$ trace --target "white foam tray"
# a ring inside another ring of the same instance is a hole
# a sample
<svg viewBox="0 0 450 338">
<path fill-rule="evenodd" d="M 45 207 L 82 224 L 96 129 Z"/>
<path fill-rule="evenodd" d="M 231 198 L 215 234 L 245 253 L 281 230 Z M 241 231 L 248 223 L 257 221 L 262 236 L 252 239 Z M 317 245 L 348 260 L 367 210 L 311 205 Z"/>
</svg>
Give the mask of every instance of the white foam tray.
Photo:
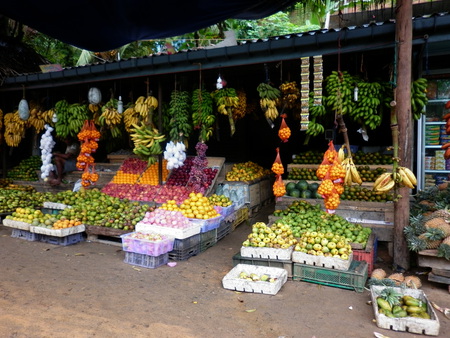
<svg viewBox="0 0 450 338">
<path fill-rule="evenodd" d="M 23 230 L 29 231 L 31 226 L 29 223 L 19 221 L 8 219 L 7 220 L 6 218 L 2 220 L 2 224 L 5 226 L 18 229 Z"/>
<path fill-rule="evenodd" d="M 282 268 L 260 266 L 244 264 L 238 264 L 224 276 L 222 280 L 223 287 L 226 289 L 244 292 L 260 293 L 263 294 L 276 295 L 281 288 L 287 281 L 287 271 Z M 259 276 L 265 274 L 271 277 L 276 278 L 276 282 L 258 281 L 250 281 L 245 279 L 239 278 L 239 274 L 243 271 L 249 275 L 253 272 Z"/>
<path fill-rule="evenodd" d="M 86 228 L 84 224 L 80 225 L 61 229 L 49 229 L 44 227 L 38 226 L 31 226 L 30 228 L 30 232 L 51 236 L 58 237 L 65 237 L 74 234 L 83 232 L 87 229 Z"/>
<path fill-rule="evenodd" d="M 200 233 L 201 225 L 193 223 L 191 227 L 183 229 L 179 229 L 141 223 L 143 222 L 138 222 L 135 226 L 135 232 L 152 232 L 160 234 L 168 235 L 177 239 L 184 239 Z"/>
<path fill-rule="evenodd" d="M 338 258 L 322 256 L 316 256 L 302 252 L 297 251 L 293 251 L 292 256 L 292 262 L 298 263 L 333 269 L 347 271 L 349 268 L 353 259 L 353 253 L 350 254 L 348 260 L 345 260 Z"/>
<path fill-rule="evenodd" d="M 71 208 L 71 206 L 69 205 L 64 204 L 60 203 L 50 202 L 44 202 L 43 205 L 44 208 L 55 209 L 59 210 L 63 210 L 67 208 Z"/>
<path fill-rule="evenodd" d="M 292 246 L 287 249 L 270 248 L 262 247 L 263 248 L 255 247 L 246 247 L 242 246 L 240 252 L 242 257 L 265 258 L 277 260 L 290 260 L 293 252 L 294 247 Z"/>
</svg>

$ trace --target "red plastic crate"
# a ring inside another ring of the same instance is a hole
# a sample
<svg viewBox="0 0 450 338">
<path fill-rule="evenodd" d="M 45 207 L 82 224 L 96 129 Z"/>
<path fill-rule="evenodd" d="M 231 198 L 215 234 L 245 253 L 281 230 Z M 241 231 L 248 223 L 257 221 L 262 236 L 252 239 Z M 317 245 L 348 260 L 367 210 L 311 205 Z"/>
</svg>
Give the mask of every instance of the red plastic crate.
<svg viewBox="0 0 450 338">
<path fill-rule="evenodd" d="M 361 250 L 353 250 L 353 259 L 359 261 L 364 261 L 368 263 L 368 275 L 370 276 L 374 268 L 374 264 L 376 263 L 377 253 L 377 249 L 378 241 L 374 233 L 369 238 L 365 249 Z"/>
</svg>

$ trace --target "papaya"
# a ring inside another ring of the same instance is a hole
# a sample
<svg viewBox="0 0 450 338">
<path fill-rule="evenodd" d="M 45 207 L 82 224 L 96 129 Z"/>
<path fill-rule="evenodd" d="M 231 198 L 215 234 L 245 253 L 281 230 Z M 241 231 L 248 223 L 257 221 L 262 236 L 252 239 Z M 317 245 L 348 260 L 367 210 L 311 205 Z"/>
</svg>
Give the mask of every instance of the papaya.
<svg viewBox="0 0 450 338">
<path fill-rule="evenodd" d="M 400 311 L 399 311 L 395 313 L 393 313 L 394 317 L 399 318 L 407 317 L 408 315 L 408 313 L 406 311 L 402 310 Z"/>
<path fill-rule="evenodd" d="M 414 298 L 412 298 L 404 300 L 405 305 L 410 306 L 421 307 L 422 305 L 422 301 L 419 300 Z"/>
<path fill-rule="evenodd" d="M 380 297 L 377 297 L 377 305 L 381 308 L 390 312 L 392 312 L 392 308 L 390 304 L 384 299 Z"/>
<path fill-rule="evenodd" d="M 401 311 L 404 311 L 401 306 L 397 305 L 393 305 L 395 306 L 392 308 L 392 312 L 395 316 L 396 314 L 397 313 Z"/>
<path fill-rule="evenodd" d="M 431 319 L 431 316 L 426 312 L 423 312 L 419 313 L 419 316 L 422 318 L 427 319 Z"/>
<path fill-rule="evenodd" d="M 406 311 L 411 314 L 412 313 L 419 313 L 424 312 L 423 308 L 420 306 L 408 306 Z"/>
</svg>

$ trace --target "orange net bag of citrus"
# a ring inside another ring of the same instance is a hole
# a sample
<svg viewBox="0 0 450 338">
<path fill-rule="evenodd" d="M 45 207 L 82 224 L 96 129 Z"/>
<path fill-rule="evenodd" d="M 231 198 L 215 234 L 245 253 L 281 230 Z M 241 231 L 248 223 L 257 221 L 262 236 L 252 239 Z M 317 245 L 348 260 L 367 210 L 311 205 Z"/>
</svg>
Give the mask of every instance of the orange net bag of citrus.
<svg viewBox="0 0 450 338">
<path fill-rule="evenodd" d="M 281 177 L 281 175 L 278 175 L 274 183 L 273 188 L 273 192 L 275 197 L 280 197 L 285 195 L 286 193 L 286 189 Z"/>
<path fill-rule="evenodd" d="M 286 114 L 281 114 L 282 120 L 279 131 L 278 130 L 278 135 L 283 142 L 287 142 L 289 138 L 291 135 L 291 131 L 285 121 L 286 115 Z"/>
<path fill-rule="evenodd" d="M 276 158 L 271 168 L 271 169 L 276 175 L 280 175 L 284 174 L 284 167 L 281 161 L 279 150 L 279 148 L 276 148 L 276 152 L 277 152 Z"/>
</svg>

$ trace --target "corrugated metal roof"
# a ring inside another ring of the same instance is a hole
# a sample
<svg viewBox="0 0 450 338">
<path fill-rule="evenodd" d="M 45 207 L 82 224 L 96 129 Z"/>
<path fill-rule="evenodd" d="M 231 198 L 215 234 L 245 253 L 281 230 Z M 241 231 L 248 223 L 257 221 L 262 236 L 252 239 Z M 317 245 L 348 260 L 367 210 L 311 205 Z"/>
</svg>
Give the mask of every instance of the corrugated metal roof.
<svg viewBox="0 0 450 338">
<path fill-rule="evenodd" d="M 395 45 L 395 20 L 390 20 L 385 22 L 373 22 L 363 25 L 332 29 L 323 29 L 301 33 L 297 33 L 245 42 L 235 46 L 218 48 L 181 51 L 173 54 L 162 54 L 109 62 L 100 62 L 85 66 L 66 68 L 58 72 L 26 74 L 14 77 L 6 78 L 0 91 L 22 90 L 23 84 L 28 88 L 47 88 L 80 83 L 104 81 L 145 76 L 151 76 L 194 71 L 198 71 L 200 63 L 202 70 L 290 60 L 305 56 L 334 54 L 339 53 L 348 53 L 363 50 L 373 50 L 391 48 Z M 413 19 L 413 44 L 422 44 L 428 41 L 430 47 L 435 44 L 441 49 L 445 46 L 450 52 L 450 13 L 438 13 Z"/>
</svg>

